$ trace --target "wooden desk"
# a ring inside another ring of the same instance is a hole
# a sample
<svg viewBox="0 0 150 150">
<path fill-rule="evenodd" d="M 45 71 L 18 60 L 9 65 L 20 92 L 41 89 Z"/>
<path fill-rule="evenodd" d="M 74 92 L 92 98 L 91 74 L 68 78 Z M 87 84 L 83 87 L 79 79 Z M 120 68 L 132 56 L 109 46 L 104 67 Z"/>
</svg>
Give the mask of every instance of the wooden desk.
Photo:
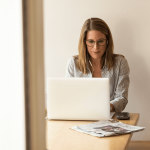
<svg viewBox="0 0 150 150">
<path fill-rule="evenodd" d="M 72 127 L 76 125 L 76 123 L 79 125 L 85 124 L 92 123 L 92 121 L 50 121 L 46 120 L 46 142 L 47 140 L 46 148 L 49 150 L 123 150 L 127 149 L 127 147 L 132 136 L 132 134 L 121 135 L 117 136 L 100 138 L 89 135 L 70 129 L 70 127 Z M 138 121 L 139 117 L 139 114 L 130 114 L 130 120 L 125 120 L 121 122 L 132 125 L 136 125 Z"/>
</svg>

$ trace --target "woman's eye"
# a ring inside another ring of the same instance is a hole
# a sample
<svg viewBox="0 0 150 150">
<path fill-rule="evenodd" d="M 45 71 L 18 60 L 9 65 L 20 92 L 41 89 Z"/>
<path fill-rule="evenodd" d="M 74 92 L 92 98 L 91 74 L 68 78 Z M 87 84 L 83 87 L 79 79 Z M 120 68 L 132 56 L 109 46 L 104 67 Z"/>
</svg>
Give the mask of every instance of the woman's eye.
<svg viewBox="0 0 150 150">
<path fill-rule="evenodd" d="M 87 41 L 92 44 L 95 42 L 93 41 Z"/>
<path fill-rule="evenodd" d="M 98 43 L 103 43 L 105 41 L 103 40 L 99 40 Z"/>
</svg>

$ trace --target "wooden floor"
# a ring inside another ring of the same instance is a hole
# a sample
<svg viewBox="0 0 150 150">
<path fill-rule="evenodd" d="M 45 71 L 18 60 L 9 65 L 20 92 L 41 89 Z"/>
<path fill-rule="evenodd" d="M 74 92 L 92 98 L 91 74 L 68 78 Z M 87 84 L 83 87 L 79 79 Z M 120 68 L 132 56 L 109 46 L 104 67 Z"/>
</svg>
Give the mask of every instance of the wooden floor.
<svg viewBox="0 0 150 150">
<path fill-rule="evenodd" d="M 129 150 L 150 150 L 150 141 L 131 141 L 129 144 L 128 148 L 126 149 Z"/>
</svg>

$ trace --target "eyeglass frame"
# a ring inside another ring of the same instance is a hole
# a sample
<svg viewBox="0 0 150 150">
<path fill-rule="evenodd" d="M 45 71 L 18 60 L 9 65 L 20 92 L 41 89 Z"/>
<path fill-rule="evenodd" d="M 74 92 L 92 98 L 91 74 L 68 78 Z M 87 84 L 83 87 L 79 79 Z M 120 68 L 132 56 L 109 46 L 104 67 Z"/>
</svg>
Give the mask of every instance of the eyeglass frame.
<svg viewBox="0 0 150 150">
<path fill-rule="evenodd" d="M 91 47 L 95 45 L 95 42 L 97 42 L 100 40 L 96 41 L 94 41 L 93 39 L 94 43 L 92 46 L 88 46 L 86 43 L 86 41 L 90 41 L 89 40 L 85 40 L 85 44 L 89 47 Z M 106 44 L 107 45 L 108 44 L 108 40 L 106 39 L 102 39 L 105 40 L 106 40 Z M 96 44 L 99 46 L 104 46 L 105 44 L 103 45 Z"/>
</svg>

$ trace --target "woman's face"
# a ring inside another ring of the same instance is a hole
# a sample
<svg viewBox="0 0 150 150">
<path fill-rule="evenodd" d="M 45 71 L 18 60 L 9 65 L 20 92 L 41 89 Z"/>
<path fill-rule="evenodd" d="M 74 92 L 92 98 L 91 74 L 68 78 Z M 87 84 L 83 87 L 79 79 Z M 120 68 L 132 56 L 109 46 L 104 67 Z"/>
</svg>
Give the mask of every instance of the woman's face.
<svg viewBox="0 0 150 150">
<path fill-rule="evenodd" d="M 107 43 L 105 34 L 102 33 L 102 32 L 95 30 L 90 30 L 92 31 L 88 31 L 87 34 L 86 39 L 86 43 L 88 42 L 89 44 L 87 46 L 87 49 L 90 55 L 93 59 L 101 59 L 101 58 L 103 55 L 106 49 L 106 44 L 107 46 L 106 42 Z M 93 41 L 94 45 L 92 46 L 88 46 L 91 42 L 92 43 Z M 96 42 L 94 44 L 93 40 L 94 41 Z M 104 46 L 103 44 L 102 42 L 104 42 Z"/>
</svg>

